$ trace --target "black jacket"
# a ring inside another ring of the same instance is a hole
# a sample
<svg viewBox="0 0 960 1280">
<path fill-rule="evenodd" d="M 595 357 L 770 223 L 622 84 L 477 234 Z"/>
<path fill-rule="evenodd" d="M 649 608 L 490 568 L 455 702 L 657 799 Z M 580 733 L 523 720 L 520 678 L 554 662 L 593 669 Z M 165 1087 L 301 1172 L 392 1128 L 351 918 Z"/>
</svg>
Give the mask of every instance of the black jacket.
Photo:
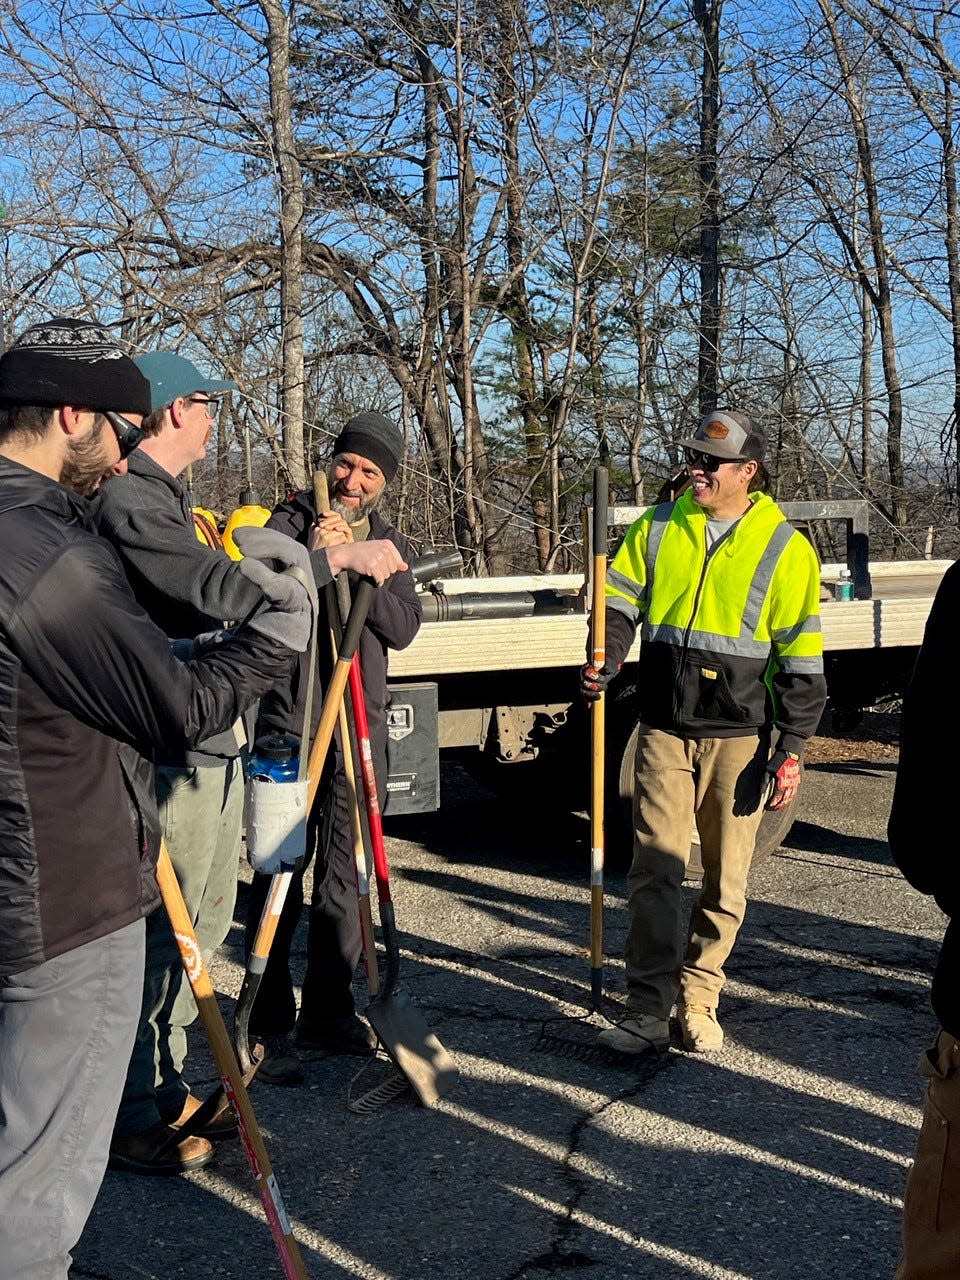
<svg viewBox="0 0 960 1280">
<path fill-rule="evenodd" d="M 148 455 L 136 450 L 129 458 L 127 475 L 109 481 L 91 502 L 91 513 L 99 533 L 110 540 L 118 554 L 134 594 L 152 620 L 172 639 L 191 639 L 221 627 L 225 621 L 243 620 L 261 601 L 261 592 L 240 572 L 239 565 L 224 552 L 205 546 L 197 538 L 188 494 L 183 484 Z M 199 745 L 201 750 L 183 753 L 157 752 L 157 763 L 173 765 L 217 765 L 239 754 L 238 739 L 232 727 Z M 253 733 L 252 716 L 245 729 L 248 737 Z"/>
<path fill-rule="evenodd" d="M 385 783 L 387 730 L 386 724 L 388 649 L 402 650 L 411 643 L 420 628 L 422 611 L 414 580 L 409 570 L 393 575 L 376 591 L 361 636 L 359 652 L 372 749 L 380 786 Z M 306 664 L 302 659 L 291 685 L 268 696 L 261 704 L 261 731 L 281 729 L 300 735 L 302 728 L 303 704 Z M 276 508 L 266 526 L 280 530 L 306 545 L 310 528 L 316 519 L 316 509 L 311 493 L 298 492 Z M 319 719 L 323 693 L 332 670 L 332 654 L 329 642 L 329 623 L 324 608 L 325 594 L 321 591 L 318 644 L 318 681 L 315 691 L 312 720 L 314 730 Z M 374 511 L 370 517 L 370 539 L 386 539 L 392 542 L 408 563 L 413 555 L 408 540 Z M 351 585 L 355 584 L 356 576 L 350 572 Z"/>
<path fill-rule="evenodd" d="M 113 548 L 90 530 L 85 503 L 60 484 L 0 456 L 0 764 L 0 975 L 22 971 L 131 923 L 156 905 L 155 861 L 159 832 L 150 766 L 137 756 L 150 756 L 161 746 L 185 747 L 226 726 L 268 686 L 288 678 L 292 654 L 243 628 L 210 655 L 182 664 L 172 657 L 168 640 L 136 603 Z"/>
<path fill-rule="evenodd" d="M 958 829 L 949 799 L 950 746 L 944 715 L 960 630 L 960 562 L 949 568 L 940 585 L 929 616 L 913 676 L 904 698 L 901 723 L 900 757 L 887 833 L 894 860 L 909 882 L 920 891 L 932 896 L 949 919 L 933 980 L 932 1005 L 943 1029 L 960 1038 L 960 895 L 957 870 Z"/>
</svg>

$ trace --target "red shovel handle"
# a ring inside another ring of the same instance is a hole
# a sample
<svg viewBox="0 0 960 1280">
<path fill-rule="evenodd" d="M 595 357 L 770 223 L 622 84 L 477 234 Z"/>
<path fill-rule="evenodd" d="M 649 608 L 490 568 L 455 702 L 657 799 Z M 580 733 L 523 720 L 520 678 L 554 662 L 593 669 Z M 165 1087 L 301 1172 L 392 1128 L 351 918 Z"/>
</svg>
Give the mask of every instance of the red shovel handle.
<svg viewBox="0 0 960 1280">
<path fill-rule="evenodd" d="M 386 856 L 381 814 L 374 767 L 368 721 L 359 662 L 359 655 L 355 655 L 351 663 L 349 674 L 351 701 L 361 758 L 363 778 L 378 894 L 381 904 L 390 904 L 389 870 Z"/>
</svg>

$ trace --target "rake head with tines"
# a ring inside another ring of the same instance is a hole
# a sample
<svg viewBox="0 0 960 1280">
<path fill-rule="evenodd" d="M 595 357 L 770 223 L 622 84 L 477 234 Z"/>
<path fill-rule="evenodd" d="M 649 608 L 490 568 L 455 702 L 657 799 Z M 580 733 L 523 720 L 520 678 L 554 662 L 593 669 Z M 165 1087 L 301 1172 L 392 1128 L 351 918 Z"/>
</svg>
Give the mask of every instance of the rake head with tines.
<svg viewBox="0 0 960 1280">
<path fill-rule="evenodd" d="M 406 1075 L 386 1055 L 378 1053 L 366 1062 L 352 1078 L 348 1087 L 347 1106 L 350 1111 L 360 1114 L 368 1114 L 376 1111 L 394 1099 L 406 1094 L 412 1099 L 416 1094 Z M 358 1086 L 365 1076 L 367 1080 L 362 1092 Z"/>
<path fill-rule="evenodd" d="M 652 1049 L 640 1054 L 624 1053 L 605 1045 L 597 1043 L 597 1034 L 605 1026 L 613 1025 L 609 1019 L 601 1016 L 593 1020 L 586 1018 L 575 1019 L 567 1018 L 549 1019 L 542 1023 L 539 1036 L 533 1047 L 534 1051 L 594 1065 L 611 1066 L 621 1070 L 629 1070 L 645 1080 L 652 1078 L 667 1062 L 671 1055 L 665 1050 Z"/>
</svg>

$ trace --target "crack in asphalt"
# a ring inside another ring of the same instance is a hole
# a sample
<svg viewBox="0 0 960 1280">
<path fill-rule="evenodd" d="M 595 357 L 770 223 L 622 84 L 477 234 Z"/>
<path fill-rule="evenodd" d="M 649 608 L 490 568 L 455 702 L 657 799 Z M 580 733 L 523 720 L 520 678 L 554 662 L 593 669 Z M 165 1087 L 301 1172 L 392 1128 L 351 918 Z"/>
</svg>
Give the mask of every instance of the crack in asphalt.
<svg viewBox="0 0 960 1280">
<path fill-rule="evenodd" d="M 525 1261 L 505 1276 L 503 1280 L 531 1280 L 536 1275 L 584 1270 L 600 1265 L 601 1261 L 573 1246 L 581 1228 L 575 1217 L 577 1208 L 590 1189 L 591 1177 L 578 1172 L 574 1162 L 581 1149 L 581 1140 L 585 1131 L 610 1108 L 639 1097 L 654 1081 L 682 1060 L 682 1055 L 671 1053 L 654 1053 L 626 1063 L 636 1074 L 630 1083 L 583 1112 L 571 1125 L 566 1151 L 560 1163 L 560 1178 L 570 1188 L 561 1210 L 554 1215 L 555 1231 L 548 1250 Z"/>
</svg>

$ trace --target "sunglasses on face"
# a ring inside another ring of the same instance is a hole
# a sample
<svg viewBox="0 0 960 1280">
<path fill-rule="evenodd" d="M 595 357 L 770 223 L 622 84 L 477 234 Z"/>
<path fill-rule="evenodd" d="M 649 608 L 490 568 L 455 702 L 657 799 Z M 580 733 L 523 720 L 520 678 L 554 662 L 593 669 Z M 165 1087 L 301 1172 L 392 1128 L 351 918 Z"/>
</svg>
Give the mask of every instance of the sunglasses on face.
<svg viewBox="0 0 960 1280">
<path fill-rule="evenodd" d="M 694 449 L 684 449 L 684 460 L 688 468 L 694 468 L 711 474 L 716 472 L 721 464 L 731 462 L 739 463 L 746 460 L 741 458 L 729 459 L 720 458 Z"/>
<path fill-rule="evenodd" d="M 140 444 L 146 433 L 140 428 L 119 414 L 112 411 L 104 411 L 104 415 L 113 430 L 119 447 L 121 461 L 129 456 Z"/>
</svg>

